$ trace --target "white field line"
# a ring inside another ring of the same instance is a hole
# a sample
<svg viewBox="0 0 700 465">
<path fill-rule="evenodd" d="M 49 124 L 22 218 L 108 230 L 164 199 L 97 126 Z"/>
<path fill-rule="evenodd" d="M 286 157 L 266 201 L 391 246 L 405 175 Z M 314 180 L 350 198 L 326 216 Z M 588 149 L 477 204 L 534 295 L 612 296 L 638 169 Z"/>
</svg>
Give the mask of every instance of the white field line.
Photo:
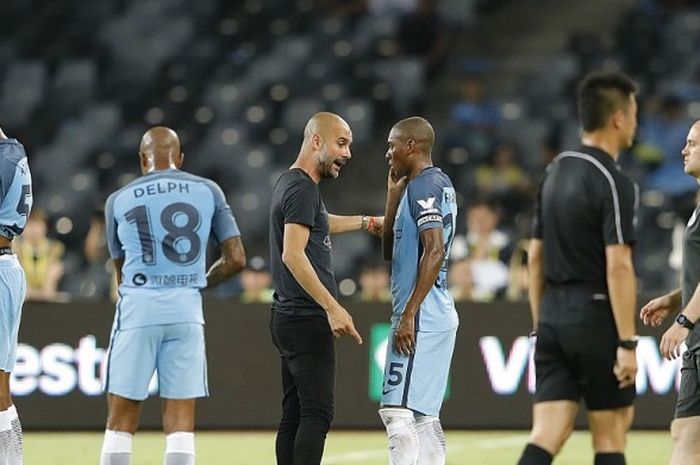
<svg viewBox="0 0 700 465">
<path fill-rule="evenodd" d="M 323 465 L 330 465 L 354 462 L 360 462 L 369 459 L 380 457 L 388 457 L 388 453 L 386 449 L 372 449 L 370 450 L 331 455 L 324 458 Z M 489 450 L 507 447 L 523 447 L 528 436 L 527 435 L 511 435 L 499 438 L 483 440 L 476 443 L 476 448 Z M 448 456 L 455 451 L 466 449 L 467 445 L 458 445 L 450 446 L 448 443 Z"/>
</svg>

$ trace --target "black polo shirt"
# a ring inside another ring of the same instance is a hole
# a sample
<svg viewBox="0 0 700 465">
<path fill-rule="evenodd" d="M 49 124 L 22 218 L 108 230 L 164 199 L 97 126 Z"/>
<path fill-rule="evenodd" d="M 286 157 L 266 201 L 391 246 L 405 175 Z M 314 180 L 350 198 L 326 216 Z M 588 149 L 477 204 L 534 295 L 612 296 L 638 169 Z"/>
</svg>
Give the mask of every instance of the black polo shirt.
<svg viewBox="0 0 700 465">
<path fill-rule="evenodd" d="M 325 312 L 301 286 L 282 261 L 284 227 L 286 223 L 299 224 L 310 228 L 310 235 L 305 252 L 320 280 L 333 296 L 337 297 L 337 288 L 331 262 L 331 245 L 328 214 L 322 200 L 318 185 L 303 170 L 294 168 L 284 172 L 277 181 L 272 194 L 270 217 L 269 242 L 270 246 L 270 263 L 274 287 L 273 310 L 284 313 L 296 315 L 325 315 Z"/>
<path fill-rule="evenodd" d="M 687 224 L 683 239 L 682 291 L 682 309 L 688 305 L 700 282 L 700 206 L 697 206 Z M 686 342 L 689 350 L 697 352 L 700 348 L 700 323 L 696 323 L 695 329 L 692 330 Z"/>
<path fill-rule="evenodd" d="M 562 152 L 549 164 L 540 184 L 534 215 L 533 237 L 543 240 L 545 281 L 551 285 L 584 285 L 601 290 L 607 290 L 605 247 L 609 245 L 624 244 L 633 245 L 636 240 L 636 211 L 638 204 L 638 190 L 636 185 L 625 175 L 612 157 L 604 151 L 583 145 L 579 150 Z"/>
</svg>

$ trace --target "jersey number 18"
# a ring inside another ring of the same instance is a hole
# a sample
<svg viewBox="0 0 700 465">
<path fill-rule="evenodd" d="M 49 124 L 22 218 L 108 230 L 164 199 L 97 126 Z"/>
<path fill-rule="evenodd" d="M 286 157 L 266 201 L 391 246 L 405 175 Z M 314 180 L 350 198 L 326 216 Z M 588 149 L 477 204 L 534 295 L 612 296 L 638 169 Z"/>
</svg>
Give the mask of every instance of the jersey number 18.
<svg viewBox="0 0 700 465">
<path fill-rule="evenodd" d="M 165 207 L 160 214 L 160 223 L 167 233 L 163 238 L 162 247 L 163 253 L 168 260 L 179 265 L 188 265 L 197 260 L 201 251 L 201 241 L 197 233 L 201 223 L 201 217 L 195 207 L 185 202 L 176 202 Z M 125 217 L 129 223 L 135 223 L 137 229 L 142 255 L 142 263 L 149 265 L 156 264 L 155 243 L 151 228 L 150 216 L 148 207 L 144 205 L 139 205 L 126 212 Z M 184 216 L 186 220 L 185 224 L 177 224 L 175 219 Z M 190 250 L 184 251 L 187 242 Z"/>
</svg>

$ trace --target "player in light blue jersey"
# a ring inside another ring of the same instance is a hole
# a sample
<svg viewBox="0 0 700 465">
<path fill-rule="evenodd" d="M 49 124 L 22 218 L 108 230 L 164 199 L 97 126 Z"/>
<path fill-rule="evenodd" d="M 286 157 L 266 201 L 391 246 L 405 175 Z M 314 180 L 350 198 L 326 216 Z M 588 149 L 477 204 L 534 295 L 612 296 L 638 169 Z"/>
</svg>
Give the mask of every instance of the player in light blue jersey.
<svg viewBox="0 0 700 465">
<path fill-rule="evenodd" d="M 159 393 L 163 401 L 163 429 L 167 436 L 164 465 L 191 465 L 195 463 L 194 438 L 195 398 L 208 396 L 201 290 L 226 280 L 245 266 L 245 254 L 237 225 L 221 189 L 213 181 L 179 171 L 184 159 L 176 133 L 168 128 L 154 127 L 143 136 L 140 148 L 141 177 L 112 194 L 107 201 L 105 210 L 107 241 L 117 274 L 119 293 L 108 357 L 106 385 L 109 412 L 100 465 L 129 465 L 131 460 L 132 436 L 137 431 L 142 401 L 147 397 L 150 379 L 157 370 Z M 207 272 L 205 266 L 206 245 L 211 234 L 219 244 L 222 256 Z"/>
<path fill-rule="evenodd" d="M 458 323 L 454 302 L 447 288 L 447 259 L 454 235 L 457 210 L 454 188 L 448 176 L 432 164 L 431 153 L 435 135 L 427 119 L 412 117 L 397 122 L 390 131 L 386 156 L 390 166 L 383 238 L 383 256 L 392 262 L 391 288 L 393 301 L 392 332 L 386 358 L 382 401 L 379 413 L 387 429 L 391 465 L 445 465 L 446 445 L 439 414 L 446 388 Z"/>
<path fill-rule="evenodd" d="M 19 465 L 23 464 L 22 430 L 19 418 L 11 397 L 10 384 L 11 373 L 15 363 L 18 332 L 21 318 L 22 306 L 26 292 L 26 284 L 24 272 L 12 248 L 12 239 L 23 232 L 32 206 L 32 182 L 24 147 L 15 139 L 8 139 L 0 128 L 0 465 Z"/>
</svg>

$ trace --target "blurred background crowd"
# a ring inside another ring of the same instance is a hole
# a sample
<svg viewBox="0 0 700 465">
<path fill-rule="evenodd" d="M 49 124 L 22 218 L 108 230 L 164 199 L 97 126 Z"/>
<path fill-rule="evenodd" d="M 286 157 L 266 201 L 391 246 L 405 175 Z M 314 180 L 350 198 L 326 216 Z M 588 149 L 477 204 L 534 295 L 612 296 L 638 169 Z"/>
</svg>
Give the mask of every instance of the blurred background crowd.
<svg viewBox="0 0 700 465">
<path fill-rule="evenodd" d="M 563 148 L 576 148 L 579 134 L 574 99 L 575 83 L 591 69 L 620 70 L 630 75 L 640 86 L 640 124 L 636 144 L 620 161 L 641 188 L 635 256 L 641 292 L 665 289 L 677 282 L 680 234 L 695 205 L 697 184 L 684 173 L 680 154 L 690 123 L 700 117 L 700 54 L 700 1 L 676 0 L 371 0 L 4 0 L 0 6 L 0 124 L 8 135 L 24 142 L 34 177 L 35 212 L 16 248 L 28 276 L 29 300 L 107 299 L 115 293 L 104 238 L 103 204 L 109 194 L 139 175 L 137 155 L 141 134 L 153 124 L 176 129 L 183 143 L 185 170 L 214 179 L 224 190 L 242 231 L 250 265 L 239 277 L 207 293 L 214 297 L 269 303 L 272 294 L 267 262 L 268 207 L 272 184 L 297 156 L 306 120 L 318 110 L 334 111 L 346 119 L 354 131 L 353 158 L 337 180 L 320 184 L 329 211 L 340 214 L 383 214 L 387 168 L 384 158 L 388 130 L 396 120 L 418 113 L 430 119 L 437 132 L 434 162 L 451 176 L 459 194 L 460 220 L 451 256 L 450 283 L 457 301 L 519 300 L 525 298 L 527 243 L 533 197 L 545 165 Z M 380 259 L 380 240 L 366 235 L 352 234 L 333 238 L 334 265 L 344 298 L 368 301 L 390 301 L 388 267 Z"/>
</svg>

